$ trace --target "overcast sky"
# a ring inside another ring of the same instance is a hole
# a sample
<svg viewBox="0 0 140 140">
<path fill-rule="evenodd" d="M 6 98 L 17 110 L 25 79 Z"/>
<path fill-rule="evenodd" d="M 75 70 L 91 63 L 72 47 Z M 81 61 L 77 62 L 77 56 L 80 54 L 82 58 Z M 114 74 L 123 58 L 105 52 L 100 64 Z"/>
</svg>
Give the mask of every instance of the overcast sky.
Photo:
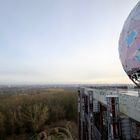
<svg viewBox="0 0 140 140">
<path fill-rule="evenodd" d="M 30 84 L 67 83 L 131 83 L 124 71 L 119 60 L 118 45 L 119 36 L 123 26 L 124 22 L 131 10 L 139 0 L 0 0 L 0 84 Z"/>
</svg>

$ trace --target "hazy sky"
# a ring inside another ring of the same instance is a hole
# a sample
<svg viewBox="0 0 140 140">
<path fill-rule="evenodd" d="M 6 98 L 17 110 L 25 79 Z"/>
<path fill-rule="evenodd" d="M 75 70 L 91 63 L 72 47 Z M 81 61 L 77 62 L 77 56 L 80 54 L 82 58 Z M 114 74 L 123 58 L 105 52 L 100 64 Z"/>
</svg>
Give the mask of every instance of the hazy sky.
<svg viewBox="0 0 140 140">
<path fill-rule="evenodd" d="M 0 84 L 29 83 L 102 83 L 131 83 L 124 71 L 119 60 L 118 49 L 118 42 L 120 33 L 124 22 L 131 10 L 139 0 L 0 0 Z"/>
</svg>

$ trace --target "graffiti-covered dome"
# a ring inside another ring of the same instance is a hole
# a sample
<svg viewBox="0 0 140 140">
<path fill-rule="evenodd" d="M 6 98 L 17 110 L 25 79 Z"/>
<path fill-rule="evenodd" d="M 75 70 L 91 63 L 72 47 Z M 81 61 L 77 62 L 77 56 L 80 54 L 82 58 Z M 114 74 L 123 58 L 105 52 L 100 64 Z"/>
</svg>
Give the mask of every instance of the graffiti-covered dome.
<svg viewBox="0 0 140 140">
<path fill-rule="evenodd" d="M 131 80 L 138 86 L 140 86 L 140 0 L 138 3 L 132 10 L 125 22 L 120 36 L 119 45 L 119 52 L 120 58 L 123 68 Z"/>
</svg>

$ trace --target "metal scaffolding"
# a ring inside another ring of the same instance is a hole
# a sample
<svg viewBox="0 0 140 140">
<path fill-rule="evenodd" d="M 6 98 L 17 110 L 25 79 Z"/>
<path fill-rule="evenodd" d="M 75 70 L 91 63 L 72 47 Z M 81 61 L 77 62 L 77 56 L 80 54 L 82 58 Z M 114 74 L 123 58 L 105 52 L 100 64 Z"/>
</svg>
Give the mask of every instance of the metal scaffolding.
<svg viewBox="0 0 140 140">
<path fill-rule="evenodd" d="M 79 118 L 78 116 L 79 120 L 78 118 L 79 126 L 79 140 L 101 140 L 101 135 L 97 128 L 96 127 L 94 121 L 94 112 L 98 111 L 97 110 L 97 108 L 98 107 L 94 106 L 94 102 L 95 100 L 93 98 L 93 93 L 91 92 L 87 92 L 83 90 L 85 89 L 81 89 L 79 92 L 78 101 L 78 110 Z M 93 109 L 95 108 L 96 110 Z M 95 103 L 97 103 L 96 101 Z"/>
<path fill-rule="evenodd" d="M 124 105 L 123 107 L 128 104 L 127 99 L 131 100 L 130 99 L 123 95 L 123 96 L 118 94 L 120 93 L 115 94 L 114 93 L 107 90 L 94 89 L 86 88 L 81 88 L 79 89 L 78 100 L 78 112 L 79 132 L 79 140 L 130 140 L 132 139 L 131 130 L 131 121 L 129 117 L 121 112 L 119 106 L 120 104 L 122 108 L 122 100 Z M 133 126 L 136 128 L 135 123 L 134 122 Z M 134 130 L 137 131 L 138 129 Z M 136 118 L 137 120 L 137 115 Z"/>
<path fill-rule="evenodd" d="M 120 134 L 121 136 L 120 131 L 119 116 L 119 100 L 118 96 L 114 95 L 108 95 L 106 96 L 107 104 L 107 120 L 108 124 L 107 122 L 108 126 L 108 140 L 116 140 L 120 139 Z"/>
</svg>

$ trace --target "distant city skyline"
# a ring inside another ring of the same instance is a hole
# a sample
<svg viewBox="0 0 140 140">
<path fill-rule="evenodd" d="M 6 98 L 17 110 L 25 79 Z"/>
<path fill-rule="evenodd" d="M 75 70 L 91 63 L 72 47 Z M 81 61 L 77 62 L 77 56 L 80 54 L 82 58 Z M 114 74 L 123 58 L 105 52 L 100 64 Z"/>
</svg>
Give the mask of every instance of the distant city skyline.
<svg viewBox="0 0 140 140">
<path fill-rule="evenodd" d="M 118 51 L 118 41 L 124 22 L 134 6 L 137 4 L 138 0 L 65 0 L 41 0 L 43 1 L 35 0 L 0 0 L 0 18 L 1 16 L 0 28 L 0 84 L 65 84 L 63 83 L 70 84 L 78 83 L 85 84 L 113 84 L 124 83 L 122 84 L 132 83 L 125 73 L 120 63 Z"/>
</svg>

